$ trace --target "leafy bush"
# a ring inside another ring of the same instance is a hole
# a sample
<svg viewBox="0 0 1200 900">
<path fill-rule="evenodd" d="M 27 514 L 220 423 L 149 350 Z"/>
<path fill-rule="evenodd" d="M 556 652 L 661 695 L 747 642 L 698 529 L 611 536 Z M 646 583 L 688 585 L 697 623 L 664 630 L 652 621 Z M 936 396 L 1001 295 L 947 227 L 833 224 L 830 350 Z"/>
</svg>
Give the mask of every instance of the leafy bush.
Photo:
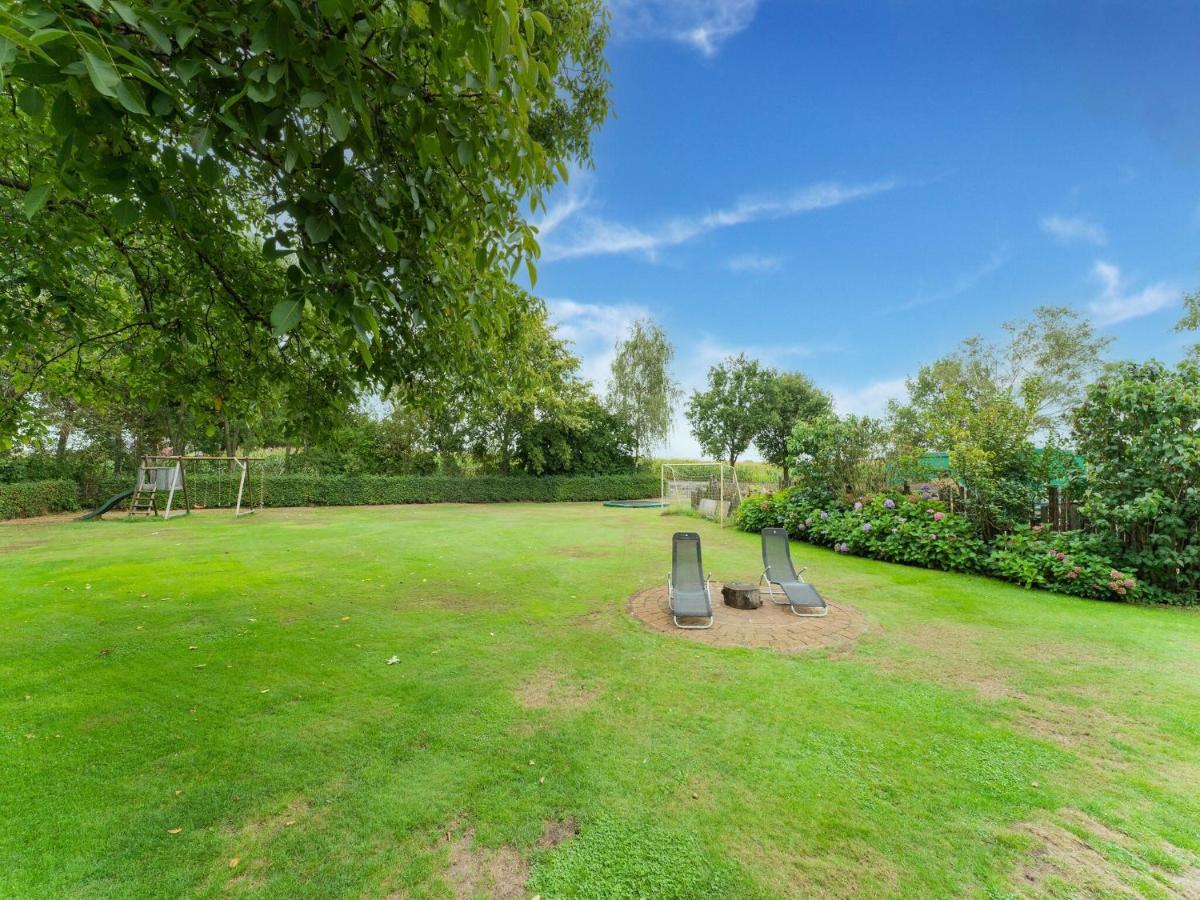
<svg viewBox="0 0 1200 900">
<path fill-rule="evenodd" d="M 1116 569 L 1112 561 L 1119 551 L 1114 541 L 1098 534 L 1075 531 L 1069 532 L 1053 532 L 1038 527 L 1021 526 L 1011 533 L 997 537 L 988 563 L 995 575 L 1028 587 L 1040 587 L 1064 593 L 1097 599 L 1134 601 L 1146 594 L 1132 572 Z"/>
<path fill-rule="evenodd" d="M 263 480 L 265 488 L 265 505 L 271 507 L 400 504 L 445 502 L 479 503 L 523 501 L 541 502 L 596 501 L 611 499 L 643 499 L 660 495 L 659 478 L 638 474 L 632 475 L 521 477 L 371 476 L 268 475 Z M 236 499 L 236 486 L 232 478 L 224 480 L 216 476 L 201 476 L 187 480 L 192 503 L 207 502 L 208 507 L 232 506 Z M 95 495 L 86 498 L 93 506 L 104 498 L 131 487 L 130 481 L 109 480 L 100 484 Z M 259 477 L 253 474 L 253 487 L 257 492 Z"/>
<path fill-rule="evenodd" d="M 44 515 L 56 512 L 73 511 L 79 509 L 78 490 L 76 482 L 65 479 L 55 479 L 7 484 L 0 484 L 0 519 L 20 518 Z"/>
<path fill-rule="evenodd" d="M 827 493 L 793 488 L 772 495 L 751 497 L 742 503 L 735 516 L 736 526 L 755 533 L 766 527 L 785 527 L 793 538 L 846 553 L 893 562 L 949 571 L 987 573 L 1029 587 L 1038 587 L 1090 598 L 1129 600 L 1147 599 L 1147 591 L 1130 570 L 1114 565 L 1119 549 L 1114 541 L 1089 532 L 1049 532 L 1037 527 L 1022 526 L 989 544 L 977 536 L 972 522 L 964 516 L 947 510 L 942 502 L 915 495 L 882 494 L 850 503 L 832 500 Z"/>
<path fill-rule="evenodd" d="M 1091 523 L 1115 534 L 1119 542 L 1121 563 L 1140 573 L 1149 599 L 1172 603 L 1196 603 L 1200 589 L 1200 366 L 1190 360 L 1171 370 L 1157 362 L 1122 364 L 1088 388 L 1084 403 L 1074 413 L 1073 424 L 1078 450 L 1087 459 L 1087 476 L 1083 491 L 1082 513 Z"/>
</svg>

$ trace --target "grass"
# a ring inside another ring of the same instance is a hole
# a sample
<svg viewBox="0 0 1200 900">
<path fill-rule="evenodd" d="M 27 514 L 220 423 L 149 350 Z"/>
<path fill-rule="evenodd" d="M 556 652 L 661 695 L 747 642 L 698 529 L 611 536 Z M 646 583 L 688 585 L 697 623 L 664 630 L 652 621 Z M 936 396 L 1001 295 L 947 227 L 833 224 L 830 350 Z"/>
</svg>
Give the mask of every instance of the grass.
<svg viewBox="0 0 1200 900">
<path fill-rule="evenodd" d="M 212 895 L 441 897 L 540 892 L 543 897 L 837 895 L 841 896 L 1192 895 L 1199 893 L 1200 617 L 1193 612 L 1121 606 L 1026 591 L 993 581 L 875 563 L 796 544 L 793 551 L 831 598 L 863 609 L 874 626 L 853 651 L 786 657 L 767 651 L 714 649 L 646 631 L 623 612 L 627 596 L 664 579 L 675 520 L 653 512 L 577 504 L 274 510 L 243 521 L 215 511 L 177 520 L 0 526 L 0 897 Z M 755 537 L 687 520 L 704 535 L 706 565 L 720 578 L 757 576 Z M 573 822 L 579 835 L 548 839 L 556 824 Z"/>
</svg>

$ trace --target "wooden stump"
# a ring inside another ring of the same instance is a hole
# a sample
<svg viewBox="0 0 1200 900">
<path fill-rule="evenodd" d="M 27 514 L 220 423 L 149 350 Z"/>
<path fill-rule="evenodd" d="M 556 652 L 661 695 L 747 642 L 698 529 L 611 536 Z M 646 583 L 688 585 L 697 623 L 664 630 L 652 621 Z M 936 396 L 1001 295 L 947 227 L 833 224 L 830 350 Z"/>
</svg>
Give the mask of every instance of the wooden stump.
<svg viewBox="0 0 1200 900">
<path fill-rule="evenodd" d="M 758 595 L 757 585 L 750 583 L 728 583 L 723 585 L 722 592 L 725 605 L 738 609 L 748 610 L 761 608 L 762 602 Z"/>
</svg>

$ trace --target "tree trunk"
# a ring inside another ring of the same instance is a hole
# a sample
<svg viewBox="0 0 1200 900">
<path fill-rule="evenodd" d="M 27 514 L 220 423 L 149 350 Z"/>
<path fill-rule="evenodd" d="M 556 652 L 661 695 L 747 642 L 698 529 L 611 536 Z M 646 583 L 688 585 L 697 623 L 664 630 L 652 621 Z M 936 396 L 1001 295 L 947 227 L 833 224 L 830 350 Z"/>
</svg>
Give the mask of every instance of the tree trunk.
<svg viewBox="0 0 1200 900">
<path fill-rule="evenodd" d="M 781 479 L 781 483 L 780 487 L 783 488 L 788 487 L 790 483 L 789 468 L 786 462 L 781 465 L 782 472 Z"/>
</svg>

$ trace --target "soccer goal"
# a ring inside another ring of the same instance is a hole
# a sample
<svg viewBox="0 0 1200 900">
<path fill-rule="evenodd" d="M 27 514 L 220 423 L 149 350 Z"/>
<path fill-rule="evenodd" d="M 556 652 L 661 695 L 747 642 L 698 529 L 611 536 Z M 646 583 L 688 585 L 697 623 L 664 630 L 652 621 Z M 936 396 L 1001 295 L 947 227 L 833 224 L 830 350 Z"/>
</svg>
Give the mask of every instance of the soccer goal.
<svg viewBox="0 0 1200 900">
<path fill-rule="evenodd" d="M 723 526 L 743 498 L 735 468 L 725 463 L 664 463 L 661 468 L 662 499 L 665 513 L 697 514 L 716 520 Z"/>
</svg>

